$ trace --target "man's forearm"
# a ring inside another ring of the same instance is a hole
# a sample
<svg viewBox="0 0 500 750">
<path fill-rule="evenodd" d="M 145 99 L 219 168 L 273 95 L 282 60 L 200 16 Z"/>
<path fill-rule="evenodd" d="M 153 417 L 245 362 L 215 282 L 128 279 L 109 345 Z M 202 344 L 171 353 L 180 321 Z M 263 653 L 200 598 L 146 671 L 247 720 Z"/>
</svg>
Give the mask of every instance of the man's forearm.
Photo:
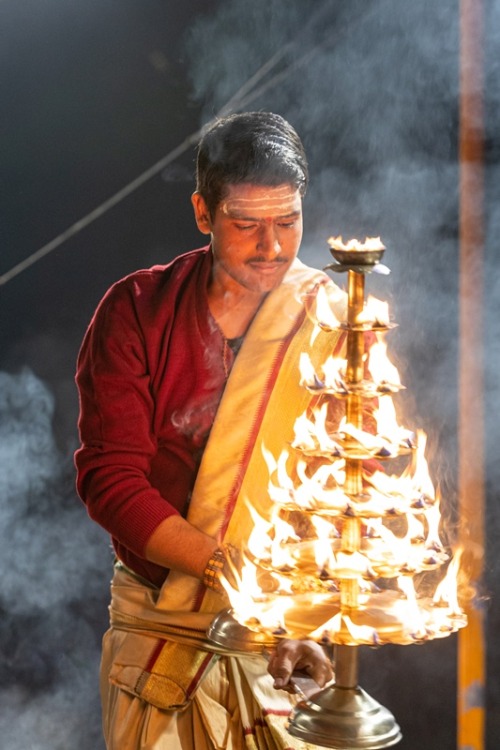
<svg viewBox="0 0 500 750">
<path fill-rule="evenodd" d="M 148 560 L 167 568 L 175 569 L 202 580 L 207 563 L 213 552 L 218 546 L 217 541 L 196 528 L 180 516 L 176 515 L 167 518 L 157 527 L 149 539 L 145 547 L 145 555 Z"/>
</svg>

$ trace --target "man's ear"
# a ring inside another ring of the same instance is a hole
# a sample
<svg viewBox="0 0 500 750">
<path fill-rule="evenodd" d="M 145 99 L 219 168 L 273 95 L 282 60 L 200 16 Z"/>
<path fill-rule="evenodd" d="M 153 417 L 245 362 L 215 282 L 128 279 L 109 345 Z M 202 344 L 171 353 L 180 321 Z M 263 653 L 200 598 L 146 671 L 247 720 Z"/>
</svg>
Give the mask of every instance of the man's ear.
<svg viewBox="0 0 500 750">
<path fill-rule="evenodd" d="M 212 224 L 208 208 L 204 198 L 199 192 L 194 192 L 191 198 L 191 201 L 193 206 L 196 222 L 199 230 L 204 234 L 211 234 Z"/>
</svg>

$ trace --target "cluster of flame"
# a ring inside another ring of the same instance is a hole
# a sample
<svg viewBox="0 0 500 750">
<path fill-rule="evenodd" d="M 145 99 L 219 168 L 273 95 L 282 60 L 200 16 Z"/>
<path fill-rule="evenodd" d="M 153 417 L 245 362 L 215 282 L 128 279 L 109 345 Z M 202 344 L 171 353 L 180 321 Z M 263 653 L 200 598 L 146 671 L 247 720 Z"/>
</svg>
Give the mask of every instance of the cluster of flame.
<svg viewBox="0 0 500 750">
<path fill-rule="evenodd" d="M 310 392 L 317 406 L 296 419 L 294 441 L 277 457 L 264 450 L 269 476 L 269 494 L 272 501 L 272 518 L 263 519 L 249 506 L 254 525 L 240 571 L 234 571 L 233 581 L 223 580 L 235 619 L 247 628 L 275 636 L 309 637 L 321 642 L 348 645 L 409 644 L 447 636 L 467 624 L 456 595 L 460 550 L 453 555 L 440 539 L 440 500 L 431 480 L 425 455 L 426 437 L 423 431 L 412 432 L 399 425 L 392 396 L 402 388 L 397 369 L 388 359 L 385 335 L 390 326 L 388 305 L 369 297 L 356 321 L 357 328 L 372 332 L 373 343 L 366 358 L 367 377 L 356 385 L 361 400 L 374 405 L 369 416 L 377 429 L 358 428 L 343 418 L 332 428 L 331 408 L 347 397 L 346 360 L 330 356 L 318 372 L 305 352 L 300 359 L 300 384 Z M 327 293 L 320 290 L 310 314 L 316 323 L 315 331 L 346 328 L 330 307 Z M 353 495 L 346 487 L 346 464 L 355 460 L 362 469 L 362 490 Z M 400 473 L 392 474 L 382 468 L 389 459 L 407 455 Z"/>
</svg>

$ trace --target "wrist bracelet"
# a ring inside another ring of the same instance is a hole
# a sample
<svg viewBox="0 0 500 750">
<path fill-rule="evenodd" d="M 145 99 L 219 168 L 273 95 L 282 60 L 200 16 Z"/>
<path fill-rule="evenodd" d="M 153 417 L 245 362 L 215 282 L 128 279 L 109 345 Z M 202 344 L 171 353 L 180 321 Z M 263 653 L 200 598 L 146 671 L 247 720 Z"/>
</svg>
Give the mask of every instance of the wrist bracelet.
<svg viewBox="0 0 500 750">
<path fill-rule="evenodd" d="M 222 572 L 227 559 L 228 551 L 227 547 L 224 545 L 214 551 L 208 561 L 203 574 L 203 583 L 207 588 L 218 591 L 222 591 L 223 588 L 220 582 L 220 575 Z"/>
</svg>

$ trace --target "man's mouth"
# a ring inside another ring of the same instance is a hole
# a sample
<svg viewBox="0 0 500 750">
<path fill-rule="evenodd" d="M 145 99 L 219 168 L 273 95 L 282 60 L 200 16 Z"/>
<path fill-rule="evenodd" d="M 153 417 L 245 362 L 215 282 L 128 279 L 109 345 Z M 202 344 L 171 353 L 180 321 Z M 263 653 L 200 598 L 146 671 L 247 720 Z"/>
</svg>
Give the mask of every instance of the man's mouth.
<svg viewBox="0 0 500 750">
<path fill-rule="evenodd" d="M 278 270 L 282 270 L 284 265 L 288 262 L 286 258 L 282 258 L 272 261 L 255 259 L 247 262 L 251 267 L 261 273 L 268 273 L 270 274 Z"/>
</svg>

